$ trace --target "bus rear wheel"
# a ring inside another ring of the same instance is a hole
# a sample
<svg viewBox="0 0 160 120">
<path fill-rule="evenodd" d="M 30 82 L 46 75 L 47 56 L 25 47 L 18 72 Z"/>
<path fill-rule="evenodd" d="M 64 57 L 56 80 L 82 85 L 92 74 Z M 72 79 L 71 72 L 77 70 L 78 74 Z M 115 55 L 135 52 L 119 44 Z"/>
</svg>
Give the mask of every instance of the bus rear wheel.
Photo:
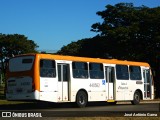
<svg viewBox="0 0 160 120">
<path fill-rule="evenodd" d="M 116 105 L 117 103 L 117 101 L 113 102 L 109 102 L 109 105 Z"/>
<path fill-rule="evenodd" d="M 140 103 L 140 94 L 137 90 L 134 94 L 134 95 L 133 101 L 130 102 L 134 105 L 136 105 Z"/>
<path fill-rule="evenodd" d="M 81 108 L 85 107 L 88 101 L 88 99 L 87 94 L 83 91 L 79 91 L 77 94 L 76 98 L 76 102 L 79 107 Z"/>
</svg>

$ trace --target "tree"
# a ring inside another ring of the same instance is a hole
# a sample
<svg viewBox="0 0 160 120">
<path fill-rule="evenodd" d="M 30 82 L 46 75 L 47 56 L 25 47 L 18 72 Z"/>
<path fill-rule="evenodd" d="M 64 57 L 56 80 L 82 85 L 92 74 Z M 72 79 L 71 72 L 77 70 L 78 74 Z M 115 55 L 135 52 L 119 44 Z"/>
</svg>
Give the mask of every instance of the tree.
<svg viewBox="0 0 160 120">
<path fill-rule="evenodd" d="M 58 51 L 57 54 L 65 55 L 78 56 L 88 57 L 92 57 L 97 58 L 95 57 L 102 58 L 106 57 L 106 54 L 104 54 L 105 42 L 105 38 L 97 36 L 94 36 L 96 37 L 83 39 L 76 41 L 78 42 L 71 42 L 71 43 L 67 45 L 62 47 L 61 50 Z M 100 48 L 102 49 L 99 49 Z"/>
<path fill-rule="evenodd" d="M 0 34 L 0 61 L 2 65 L 1 68 L 3 73 L 5 68 L 4 62 L 11 57 L 13 57 L 15 55 L 30 53 L 34 53 L 37 52 L 36 49 L 38 46 L 34 41 L 30 40 L 28 40 L 28 38 L 26 36 L 18 34 Z"/>
<path fill-rule="evenodd" d="M 155 58 L 155 55 L 160 49 L 160 45 L 159 47 L 160 41 L 159 37 L 160 35 L 160 20 L 159 22 L 160 16 L 160 7 L 154 8 L 149 8 L 144 6 L 138 7 L 134 7 L 132 3 L 119 3 L 114 6 L 110 5 L 106 5 L 106 10 L 97 12 L 97 15 L 101 16 L 101 17 L 104 21 L 101 23 L 96 23 L 92 25 L 92 27 L 91 31 L 98 32 L 100 36 L 106 36 L 107 39 L 113 41 L 113 43 L 117 46 L 114 50 L 114 51 L 118 50 L 120 52 L 115 54 L 113 53 L 115 52 L 110 53 L 117 58 L 122 59 L 135 60 L 146 61 L 152 63 L 150 60 Z M 153 54 L 154 51 L 155 54 Z"/>
<path fill-rule="evenodd" d="M 141 61 L 148 62 L 151 66 L 154 71 L 156 71 L 155 82 L 155 86 L 157 90 L 156 93 L 157 97 L 160 97 L 160 86 L 159 88 L 160 83 L 159 78 L 160 80 L 160 66 L 159 68 L 160 52 L 160 7 L 151 8 L 144 6 L 136 7 L 131 3 L 119 3 L 113 6 L 111 5 L 107 5 L 105 10 L 103 11 L 98 11 L 97 14 L 98 15 L 103 19 L 103 22 L 94 23 L 91 27 L 91 31 L 96 32 L 97 32 L 97 36 L 92 38 L 83 40 L 76 42 L 73 43 L 80 47 L 78 47 L 77 51 L 75 48 L 74 50 L 74 55 L 84 56 L 92 57 L 107 58 L 110 56 L 114 57 L 113 58 L 126 60 Z M 61 49 L 65 52 L 65 48 L 68 48 L 67 49 L 67 54 L 72 55 L 70 51 L 72 51 L 72 48 L 70 48 L 70 44 Z M 64 53 L 62 51 L 61 54 L 66 54 Z"/>
<path fill-rule="evenodd" d="M 101 23 L 96 23 L 92 25 L 92 27 L 91 31 L 98 32 L 100 36 L 106 36 L 108 40 L 115 41 L 112 43 L 116 45 L 116 47 L 111 53 L 113 56 L 119 59 L 123 59 L 141 61 L 149 62 L 152 68 L 156 73 L 155 80 L 156 93 L 157 97 L 160 97 L 160 89 L 159 87 L 160 83 L 159 79 L 160 79 L 159 59 L 160 47 L 160 20 L 159 22 L 160 16 L 160 7 L 150 8 L 144 6 L 138 7 L 134 7 L 132 3 L 128 4 L 129 3 L 119 3 L 114 6 L 110 5 L 106 5 L 106 10 L 97 12 L 97 15 L 101 16 L 101 17 L 104 21 Z M 113 52 L 118 50 L 118 53 Z"/>
<path fill-rule="evenodd" d="M 1 50 L 1 54 L 6 54 L 4 56 L 8 57 L 6 56 L 11 57 L 13 55 L 23 54 L 28 53 L 33 53 L 37 52 L 36 49 L 39 46 L 35 43 L 33 42 L 35 41 L 29 40 L 28 39 L 26 36 L 17 34 L 10 34 L 6 35 L 4 34 L 0 34 L 0 48 L 3 49 L 1 48 L 5 49 L 4 53 L 2 53 L 2 51 Z"/>
<path fill-rule="evenodd" d="M 66 46 L 64 46 L 61 48 L 62 49 L 58 51 L 57 54 L 70 55 L 74 56 L 78 56 L 79 54 L 78 53 L 80 52 L 77 52 L 81 49 L 81 45 L 83 41 L 81 40 L 80 40 L 76 42 L 72 42 Z"/>
</svg>

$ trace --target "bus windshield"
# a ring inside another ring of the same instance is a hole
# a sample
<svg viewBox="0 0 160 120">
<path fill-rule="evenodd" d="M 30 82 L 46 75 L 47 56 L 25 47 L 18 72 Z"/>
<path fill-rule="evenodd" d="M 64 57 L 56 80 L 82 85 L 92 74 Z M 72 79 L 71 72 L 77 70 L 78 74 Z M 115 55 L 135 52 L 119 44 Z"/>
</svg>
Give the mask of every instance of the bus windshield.
<svg viewBox="0 0 160 120">
<path fill-rule="evenodd" d="M 21 57 L 17 57 L 10 59 L 9 64 L 9 70 L 10 72 L 14 72 L 27 71 L 32 69 L 34 58 L 34 56 L 23 56 Z"/>
</svg>

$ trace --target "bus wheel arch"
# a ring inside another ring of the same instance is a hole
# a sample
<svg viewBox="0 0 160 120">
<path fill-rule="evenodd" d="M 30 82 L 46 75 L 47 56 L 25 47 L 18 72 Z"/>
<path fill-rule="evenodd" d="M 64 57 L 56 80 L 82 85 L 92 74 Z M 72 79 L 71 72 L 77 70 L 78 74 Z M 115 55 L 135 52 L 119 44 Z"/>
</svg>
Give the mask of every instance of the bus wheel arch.
<svg viewBox="0 0 160 120">
<path fill-rule="evenodd" d="M 85 107 L 88 102 L 88 94 L 86 90 L 82 89 L 81 89 L 77 92 L 76 99 L 76 104 L 81 108 Z"/>
<path fill-rule="evenodd" d="M 141 99 L 143 98 L 142 95 L 142 91 L 138 89 L 134 92 L 133 99 L 131 102 L 134 106 L 135 105 L 139 104 Z"/>
</svg>

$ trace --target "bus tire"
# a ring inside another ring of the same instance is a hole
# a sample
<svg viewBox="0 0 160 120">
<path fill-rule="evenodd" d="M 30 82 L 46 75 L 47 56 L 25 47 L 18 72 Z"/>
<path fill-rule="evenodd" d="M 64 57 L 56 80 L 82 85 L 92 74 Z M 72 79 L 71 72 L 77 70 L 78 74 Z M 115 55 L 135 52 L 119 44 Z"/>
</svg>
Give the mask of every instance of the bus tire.
<svg viewBox="0 0 160 120">
<path fill-rule="evenodd" d="M 83 91 L 79 91 L 77 94 L 76 98 L 76 102 L 78 106 L 78 107 L 83 108 L 85 107 L 88 101 L 88 99 L 87 94 Z"/>
<path fill-rule="evenodd" d="M 140 103 L 140 97 L 141 99 L 140 94 L 137 90 L 134 94 L 133 99 L 134 100 L 130 102 L 134 105 L 136 105 Z"/>
<path fill-rule="evenodd" d="M 109 102 L 109 105 L 116 105 L 117 103 L 117 101 L 113 102 Z"/>
</svg>

